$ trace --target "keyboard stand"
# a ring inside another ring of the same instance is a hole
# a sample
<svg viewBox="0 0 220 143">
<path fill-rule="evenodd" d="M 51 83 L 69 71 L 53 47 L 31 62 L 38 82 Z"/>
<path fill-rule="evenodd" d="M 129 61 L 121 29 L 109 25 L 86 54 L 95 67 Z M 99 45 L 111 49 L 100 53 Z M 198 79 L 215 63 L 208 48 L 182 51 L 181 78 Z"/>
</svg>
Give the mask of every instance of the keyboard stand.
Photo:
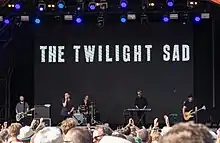
<svg viewBox="0 0 220 143">
<path fill-rule="evenodd" d="M 143 117 L 145 116 L 145 112 L 143 112 L 143 114 L 139 120 L 137 124 L 138 127 L 142 122 Z M 145 126 L 145 125 L 144 124 L 144 126 Z"/>
</svg>

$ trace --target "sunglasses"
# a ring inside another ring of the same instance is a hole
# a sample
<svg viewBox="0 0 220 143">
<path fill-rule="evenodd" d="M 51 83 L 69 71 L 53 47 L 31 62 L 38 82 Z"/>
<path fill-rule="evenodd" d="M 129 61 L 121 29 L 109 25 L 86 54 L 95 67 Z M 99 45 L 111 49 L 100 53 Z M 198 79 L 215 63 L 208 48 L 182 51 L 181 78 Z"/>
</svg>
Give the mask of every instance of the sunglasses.
<svg viewBox="0 0 220 143">
<path fill-rule="evenodd" d="M 105 136 L 105 134 L 104 134 L 97 136 L 93 137 L 93 140 L 101 140 L 98 138 Z"/>
</svg>

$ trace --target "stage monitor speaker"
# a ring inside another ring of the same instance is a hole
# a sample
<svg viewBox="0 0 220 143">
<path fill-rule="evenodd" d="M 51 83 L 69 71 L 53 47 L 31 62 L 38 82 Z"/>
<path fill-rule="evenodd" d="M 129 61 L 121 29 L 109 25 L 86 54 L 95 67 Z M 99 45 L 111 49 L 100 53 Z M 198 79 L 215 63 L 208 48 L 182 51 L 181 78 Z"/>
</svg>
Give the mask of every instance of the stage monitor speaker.
<svg viewBox="0 0 220 143">
<path fill-rule="evenodd" d="M 86 125 L 87 124 L 87 120 L 83 114 L 79 113 L 75 113 L 73 116 L 73 117 L 77 122 L 78 125 Z"/>
<path fill-rule="evenodd" d="M 34 113 L 34 118 L 50 118 L 50 107 L 49 106 L 41 105 L 35 105 L 34 108 L 35 108 Z"/>
</svg>

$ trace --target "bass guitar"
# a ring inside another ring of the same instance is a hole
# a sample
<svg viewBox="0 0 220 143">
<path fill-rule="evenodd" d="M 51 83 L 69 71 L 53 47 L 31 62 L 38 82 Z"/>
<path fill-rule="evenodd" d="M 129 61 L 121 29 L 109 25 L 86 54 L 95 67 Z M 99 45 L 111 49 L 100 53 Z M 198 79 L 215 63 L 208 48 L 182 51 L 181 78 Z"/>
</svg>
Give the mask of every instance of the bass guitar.
<svg viewBox="0 0 220 143">
<path fill-rule="evenodd" d="M 31 109 L 25 112 L 21 112 L 16 114 L 16 121 L 18 122 L 22 119 L 26 117 L 28 113 L 34 111 L 36 109 L 34 108 Z"/>
<path fill-rule="evenodd" d="M 187 112 L 184 113 L 184 117 L 183 115 L 185 121 L 187 121 L 194 117 L 194 115 L 198 112 L 202 110 L 206 110 L 206 106 L 201 106 L 203 107 L 195 111 L 191 110 Z"/>
</svg>

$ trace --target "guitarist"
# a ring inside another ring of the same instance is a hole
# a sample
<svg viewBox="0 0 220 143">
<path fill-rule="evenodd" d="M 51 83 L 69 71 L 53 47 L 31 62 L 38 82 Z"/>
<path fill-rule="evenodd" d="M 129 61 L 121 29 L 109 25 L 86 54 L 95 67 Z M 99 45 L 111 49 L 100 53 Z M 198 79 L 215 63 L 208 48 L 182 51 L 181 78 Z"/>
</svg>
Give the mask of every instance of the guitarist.
<svg viewBox="0 0 220 143">
<path fill-rule="evenodd" d="M 195 111 L 197 111 L 197 107 L 195 105 L 192 94 L 191 93 L 188 97 L 187 101 L 184 101 L 182 110 L 183 114 L 184 117 L 186 113 L 187 112 L 188 112 L 192 110 Z M 195 117 L 193 117 L 188 120 L 187 121 L 195 121 Z M 187 120 L 183 120 L 185 121 Z"/>
<path fill-rule="evenodd" d="M 20 113 L 24 112 L 23 113 L 28 111 L 29 110 L 29 106 L 27 102 L 25 102 L 24 96 L 20 96 L 19 99 L 20 100 L 18 104 L 17 102 L 16 109 L 16 114 Z M 21 119 L 20 122 L 22 125 L 25 125 L 25 119 Z"/>
</svg>

